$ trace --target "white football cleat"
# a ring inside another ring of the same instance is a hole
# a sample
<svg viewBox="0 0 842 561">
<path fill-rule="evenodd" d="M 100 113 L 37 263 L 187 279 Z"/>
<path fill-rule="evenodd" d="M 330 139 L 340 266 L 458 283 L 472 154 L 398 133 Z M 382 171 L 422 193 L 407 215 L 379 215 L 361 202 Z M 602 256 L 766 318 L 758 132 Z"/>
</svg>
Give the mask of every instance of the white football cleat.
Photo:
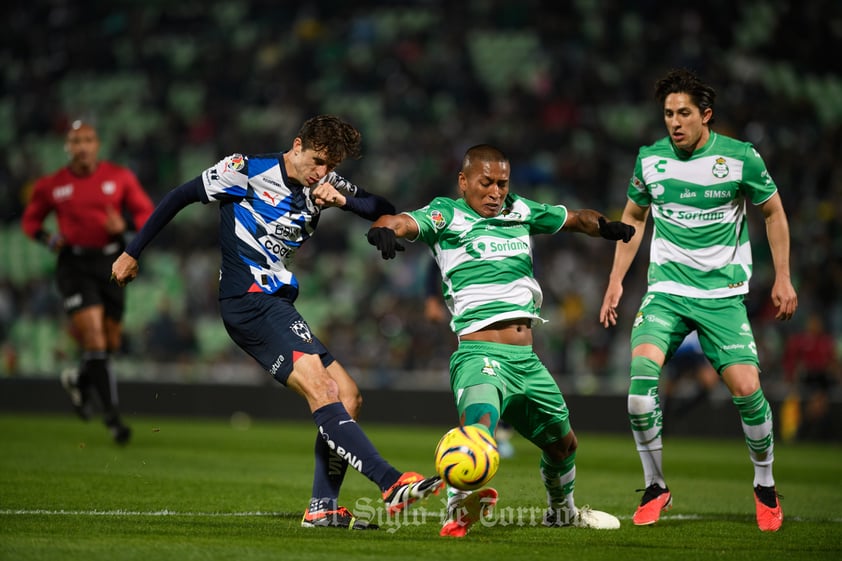
<svg viewBox="0 0 842 561">
<path fill-rule="evenodd" d="M 574 527 L 604 530 L 620 529 L 620 522 L 618 518 L 606 512 L 591 509 L 588 505 L 579 509 L 572 523 Z"/>
<path fill-rule="evenodd" d="M 557 509 L 549 507 L 544 515 L 543 521 L 543 525 L 549 527 L 560 527 L 571 526 L 580 528 L 599 529 L 603 530 L 618 529 L 620 525 L 619 519 L 608 513 L 591 509 L 588 505 L 577 509 L 572 515 L 567 507 L 562 507 Z"/>
</svg>

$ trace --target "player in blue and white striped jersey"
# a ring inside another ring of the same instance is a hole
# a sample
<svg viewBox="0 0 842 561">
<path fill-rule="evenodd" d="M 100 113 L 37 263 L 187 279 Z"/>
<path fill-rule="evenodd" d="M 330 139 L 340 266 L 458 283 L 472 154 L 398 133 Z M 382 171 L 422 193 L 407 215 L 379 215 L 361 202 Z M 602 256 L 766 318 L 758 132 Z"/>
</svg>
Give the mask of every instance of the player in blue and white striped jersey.
<svg viewBox="0 0 842 561">
<path fill-rule="evenodd" d="M 359 390 L 352 378 L 309 328 L 294 306 L 300 282 L 288 267 L 294 254 L 314 233 L 323 210 L 335 206 L 370 220 L 395 212 L 392 204 L 382 197 L 368 193 L 335 173 L 334 169 L 346 158 L 359 156 L 361 135 L 354 127 L 334 116 L 324 115 L 306 120 L 287 152 L 256 155 L 232 154 L 166 195 L 124 253 L 112 264 L 113 279 L 121 286 L 137 277 L 139 254 L 182 208 L 195 202 L 220 204 L 219 236 L 222 256 L 219 290 L 221 318 L 231 338 L 278 381 L 306 399 L 318 428 L 313 494 L 301 524 L 306 527 L 376 528 L 375 524 L 357 519 L 349 510 L 338 505 L 339 490 L 349 464 L 379 486 L 389 514 L 394 514 L 409 504 L 441 489 L 439 477 L 426 478 L 414 472 L 401 472 L 384 460 L 355 421 L 361 402 Z"/>
</svg>

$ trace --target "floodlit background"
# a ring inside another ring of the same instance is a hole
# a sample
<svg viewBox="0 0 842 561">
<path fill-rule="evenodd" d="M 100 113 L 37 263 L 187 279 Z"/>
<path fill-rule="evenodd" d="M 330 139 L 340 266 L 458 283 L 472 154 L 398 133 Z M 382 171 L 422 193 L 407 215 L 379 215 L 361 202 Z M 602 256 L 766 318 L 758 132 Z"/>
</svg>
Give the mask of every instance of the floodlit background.
<svg viewBox="0 0 842 561">
<path fill-rule="evenodd" d="M 842 61 L 842 4 L 834 0 L 679 3 L 582 0 L 567 2 L 516 1 L 202 1 L 160 2 L 37 0 L 6 7 L 0 55 L 0 372 L 5 377 L 52 377 L 76 361 L 53 280 L 54 257 L 21 233 L 19 218 L 34 179 L 64 164 L 63 139 L 69 122 L 82 117 L 97 125 L 103 142 L 101 157 L 132 167 L 155 201 L 228 154 L 285 151 L 303 120 L 317 113 L 337 113 L 361 128 L 365 157 L 344 163 L 338 171 L 366 189 L 389 197 L 401 211 L 417 208 L 435 196 L 453 194 L 460 157 L 468 146 L 485 141 L 500 146 L 513 160 L 513 190 L 542 201 L 598 209 L 618 219 L 638 147 L 666 134 L 652 92 L 654 80 L 670 68 L 686 65 L 718 89 L 715 130 L 755 143 L 780 189 L 792 228 L 792 270 L 800 301 L 798 317 L 789 324 L 775 323 L 769 297 L 773 273 L 760 214 L 752 213 L 755 271 L 749 303 L 768 391 L 780 397 L 787 392 L 782 364 L 787 340 L 815 313 L 841 345 L 842 317 L 838 287 L 842 285 Z M 421 314 L 427 251 L 417 245 L 387 263 L 365 241 L 366 222 L 335 209 L 325 214 L 319 233 L 298 255 L 295 267 L 302 284 L 299 307 L 314 329 L 365 388 L 447 388 L 447 363 L 455 341 L 447 326 L 428 323 Z M 194 205 L 180 214 L 141 257 L 141 276 L 129 288 L 125 350 L 114 366 L 120 379 L 261 384 L 274 383 L 227 338 L 217 312 L 216 208 Z M 614 249 L 603 240 L 561 235 L 539 239 L 535 254 L 549 324 L 536 331 L 536 347 L 567 393 L 623 394 L 627 386 L 629 326 L 645 286 L 645 248 L 627 277 L 620 328 L 605 331 L 596 320 Z"/>
</svg>

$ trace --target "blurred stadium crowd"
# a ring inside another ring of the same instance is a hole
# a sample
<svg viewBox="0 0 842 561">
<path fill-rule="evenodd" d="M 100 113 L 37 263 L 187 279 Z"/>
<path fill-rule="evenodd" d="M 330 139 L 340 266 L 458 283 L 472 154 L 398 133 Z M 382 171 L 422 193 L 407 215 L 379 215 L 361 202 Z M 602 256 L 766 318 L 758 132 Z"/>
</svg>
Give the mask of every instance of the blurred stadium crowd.
<svg viewBox="0 0 842 561">
<path fill-rule="evenodd" d="M 78 117 L 94 121 L 103 140 L 102 157 L 132 167 L 154 200 L 231 152 L 254 153 L 285 150 L 303 119 L 318 113 L 339 113 L 361 129 L 365 142 L 363 159 L 344 163 L 338 171 L 367 189 L 388 196 L 400 210 L 417 208 L 433 197 L 455 193 L 457 168 L 466 147 L 483 141 L 499 145 L 513 160 L 513 189 L 538 200 L 600 210 L 618 219 L 638 147 L 665 135 L 652 94 L 653 81 L 669 68 L 686 65 L 718 88 L 716 129 L 756 144 L 780 188 L 791 222 L 793 271 L 803 318 L 815 310 L 842 346 L 842 221 L 842 58 L 827 55 L 842 46 L 842 4 L 836 0 L 680 3 L 579 0 L 569 2 L 517 1 L 216 1 L 148 2 L 41 0 L 7 6 L 0 54 L 0 340 L 5 375 L 55 375 L 73 353 L 51 276 L 55 258 L 20 233 L 19 217 L 33 179 L 64 164 L 62 144 L 67 124 Z M 447 362 L 455 341 L 447 325 L 429 323 L 422 314 L 427 254 L 414 246 L 394 261 L 384 262 L 365 240 L 366 222 L 337 210 L 326 213 L 317 236 L 297 255 L 301 309 L 321 338 L 366 387 L 446 387 Z M 118 376 L 269 382 L 228 340 L 216 310 L 216 211 L 195 205 L 182 213 L 143 255 L 140 278 L 130 286 L 125 355 Z M 538 240 L 535 258 L 545 293 L 544 315 L 550 322 L 536 333 L 538 349 L 566 392 L 626 391 L 629 331 L 644 285 L 643 251 L 628 278 L 620 329 L 604 330 L 596 320 L 613 253 L 604 240 L 562 235 Z M 772 272 L 761 216 L 752 214 L 755 268 L 750 304 L 766 377 L 782 381 L 780 363 L 785 341 L 804 321 L 776 324 L 768 302 Z"/>
</svg>

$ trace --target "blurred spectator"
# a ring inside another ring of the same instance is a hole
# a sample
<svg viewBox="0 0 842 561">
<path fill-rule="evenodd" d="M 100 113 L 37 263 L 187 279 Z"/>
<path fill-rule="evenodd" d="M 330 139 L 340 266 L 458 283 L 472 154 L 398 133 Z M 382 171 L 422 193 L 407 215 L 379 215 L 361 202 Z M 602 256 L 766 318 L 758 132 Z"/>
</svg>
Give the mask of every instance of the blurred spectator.
<svg viewBox="0 0 842 561">
<path fill-rule="evenodd" d="M 819 313 L 813 312 L 808 316 L 804 329 L 792 335 L 787 339 L 783 358 L 785 381 L 792 387 L 791 392 L 798 397 L 800 413 L 795 417 L 796 426 L 788 429 L 790 438 L 828 440 L 832 435 L 829 401 L 830 391 L 838 382 L 840 376 L 839 363 L 837 359 L 834 340 L 830 333 L 826 331 L 824 321 Z"/>
</svg>

